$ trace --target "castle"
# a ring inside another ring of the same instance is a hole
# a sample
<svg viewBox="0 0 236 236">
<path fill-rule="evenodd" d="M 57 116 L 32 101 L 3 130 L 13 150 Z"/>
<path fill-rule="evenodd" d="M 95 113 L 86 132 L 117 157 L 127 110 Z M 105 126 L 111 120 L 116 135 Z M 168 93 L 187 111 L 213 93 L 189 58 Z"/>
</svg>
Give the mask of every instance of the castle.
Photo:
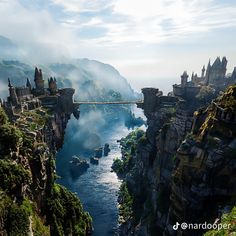
<svg viewBox="0 0 236 236">
<path fill-rule="evenodd" d="M 14 87 L 11 82 L 9 78 L 8 79 L 9 96 L 7 97 L 7 101 L 1 101 L 1 106 L 3 106 L 7 113 L 12 117 L 17 116 L 20 112 L 35 109 L 41 106 L 50 110 L 56 111 L 58 113 L 64 113 L 69 116 L 72 112 L 77 119 L 79 118 L 78 104 L 77 106 L 73 101 L 73 95 L 75 91 L 73 88 L 69 88 L 57 89 L 57 83 L 56 78 L 52 78 L 52 77 L 48 79 L 48 88 L 45 88 L 45 82 L 43 78 L 42 70 L 35 67 L 34 79 L 35 87 L 32 87 L 30 80 L 27 78 L 25 86 L 21 87 Z"/>
<path fill-rule="evenodd" d="M 226 57 L 223 57 L 222 60 L 218 56 L 212 65 L 211 64 L 210 59 L 206 70 L 205 65 L 204 65 L 202 69 L 201 76 L 199 76 L 196 74 L 192 73 L 191 79 L 192 80 L 188 81 L 189 76 L 185 70 L 181 77 L 181 84 L 174 84 L 173 87 L 173 95 L 185 98 L 189 98 L 194 97 L 198 94 L 202 86 L 210 86 L 218 91 L 223 90 L 230 85 L 235 84 L 236 80 L 236 66 L 233 71 L 231 75 L 226 75 L 227 67 L 227 61 Z"/>
</svg>

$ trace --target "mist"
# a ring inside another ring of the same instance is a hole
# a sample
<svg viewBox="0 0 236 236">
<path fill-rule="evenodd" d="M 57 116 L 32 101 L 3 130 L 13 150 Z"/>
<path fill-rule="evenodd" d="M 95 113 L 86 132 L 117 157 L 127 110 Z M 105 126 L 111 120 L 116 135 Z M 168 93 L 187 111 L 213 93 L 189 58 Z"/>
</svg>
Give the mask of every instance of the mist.
<svg viewBox="0 0 236 236">
<path fill-rule="evenodd" d="M 124 123 L 122 116 L 118 116 L 118 119 L 112 119 L 104 113 L 104 106 L 100 109 L 97 107 L 90 108 L 81 106 L 81 115 L 78 121 L 72 116 L 67 126 L 65 133 L 65 140 L 62 149 L 58 152 L 57 157 L 57 166 L 59 175 L 64 177 L 66 176 L 68 177 L 69 172 L 68 170 L 69 166 L 69 162 L 74 155 L 78 156 L 83 159 L 94 155 L 94 151 L 96 148 L 103 147 L 105 138 L 111 133 L 113 129 Z M 121 111 L 118 107 L 119 111 Z"/>
</svg>

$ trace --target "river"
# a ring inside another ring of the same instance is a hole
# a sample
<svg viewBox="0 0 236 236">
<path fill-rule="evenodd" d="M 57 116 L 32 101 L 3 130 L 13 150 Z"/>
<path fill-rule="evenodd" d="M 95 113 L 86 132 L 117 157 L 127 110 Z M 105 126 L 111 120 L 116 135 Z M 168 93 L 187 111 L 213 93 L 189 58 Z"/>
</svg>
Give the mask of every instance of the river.
<svg viewBox="0 0 236 236">
<path fill-rule="evenodd" d="M 111 151 L 107 157 L 103 157 L 99 159 L 99 165 L 91 165 L 86 172 L 77 179 L 73 180 L 67 176 L 58 180 L 58 182 L 77 194 L 83 204 L 85 210 L 89 212 L 93 219 L 93 223 L 94 229 L 93 236 L 112 236 L 117 234 L 118 220 L 117 195 L 121 182 L 115 173 L 111 171 L 111 166 L 114 158 L 121 157 L 121 151 L 119 143 L 117 141 L 131 132 L 122 122 L 106 129 L 100 133 L 101 141 L 102 144 L 109 143 Z M 141 110 L 134 107 L 133 105 L 132 109 L 136 116 L 140 116 L 143 117 Z M 58 159 L 65 155 L 65 150 L 62 149 L 58 155 Z M 87 158 L 89 162 L 89 155 L 84 154 L 83 158 Z"/>
</svg>

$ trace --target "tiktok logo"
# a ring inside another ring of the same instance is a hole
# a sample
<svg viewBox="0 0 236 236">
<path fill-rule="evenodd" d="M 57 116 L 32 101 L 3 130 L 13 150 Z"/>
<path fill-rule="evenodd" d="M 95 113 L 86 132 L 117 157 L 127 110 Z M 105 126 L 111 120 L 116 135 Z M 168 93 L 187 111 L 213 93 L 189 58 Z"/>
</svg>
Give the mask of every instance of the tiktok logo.
<svg viewBox="0 0 236 236">
<path fill-rule="evenodd" d="M 178 228 L 180 224 L 179 224 L 177 221 L 175 225 L 173 225 L 173 230 L 176 230 L 174 231 L 178 230 Z"/>
</svg>

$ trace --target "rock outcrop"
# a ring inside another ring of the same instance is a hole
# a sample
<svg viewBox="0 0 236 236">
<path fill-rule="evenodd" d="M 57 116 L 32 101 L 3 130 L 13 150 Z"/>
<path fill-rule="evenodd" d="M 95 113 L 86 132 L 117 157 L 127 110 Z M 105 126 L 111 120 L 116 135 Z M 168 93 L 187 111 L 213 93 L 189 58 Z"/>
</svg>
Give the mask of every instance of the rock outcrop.
<svg viewBox="0 0 236 236">
<path fill-rule="evenodd" d="M 147 118 L 148 128 L 145 135 L 137 142 L 133 148 L 121 143 L 125 150 L 121 162 L 116 160 L 116 168 L 122 172 L 121 176 L 127 185 L 127 190 L 132 202 L 130 216 L 121 222 L 120 235 L 152 236 L 161 235 L 202 235 L 203 231 L 197 230 L 191 231 L 183 230 L 173 231 L 173 225 L 177 222 L 197 223 L 206 221 L 213 224 L 215 219 L 228 209 L 232 208 L 235 204 L 235 185 L 236 181 L 235 174 L 235 142 L 236 135 L 235 131 L 236 125 L 235 121 L 236 105 L 236 86 L 231 86 L 226 93 L 214 101 L 207 107 L 199 109 L 204 104 L 196 100 L 185 100 L 173 98 L 164 98 L 158 90 L 149 88 L 144 90 L 144 103 L 142 107 Z"/>
<path fill-rule="evenodd" d="M 55 183 L 56 178 L 55 165 L 55 153 L 61 146 L 63 142 L 65 128 L 70 116 L 64 113 L 46 109 L 42 107 L 33 110 L 22 112 L 18 115 L 17 119 L 10 120 L 0 106 L 0 177 L 1 181 L 0 186 L 0 235 L 88 235 L 92 232 L 91 219 L 88 213 L 84 212 L 81 204 L 76 196 L 63 187 Z"/>
</svg>

